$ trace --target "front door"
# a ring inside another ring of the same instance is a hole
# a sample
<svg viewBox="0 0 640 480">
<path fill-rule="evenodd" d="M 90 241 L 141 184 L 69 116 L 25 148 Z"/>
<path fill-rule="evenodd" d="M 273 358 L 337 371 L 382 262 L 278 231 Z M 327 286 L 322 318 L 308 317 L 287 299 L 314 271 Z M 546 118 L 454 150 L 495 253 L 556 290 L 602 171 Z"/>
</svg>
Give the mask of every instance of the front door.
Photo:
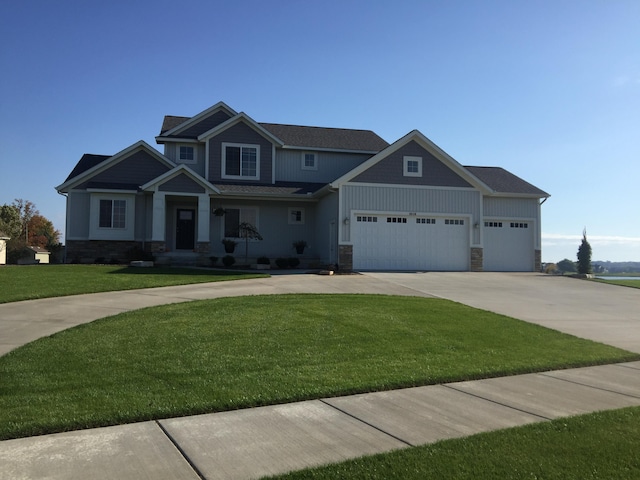
<svg viewBox="0 0 640 480">
<path fill-rule="evenodd" d="M 176 228 L 176 250 L 193 250 L 195 246 L 195 209 L 177 209 Z"/>
</svg>

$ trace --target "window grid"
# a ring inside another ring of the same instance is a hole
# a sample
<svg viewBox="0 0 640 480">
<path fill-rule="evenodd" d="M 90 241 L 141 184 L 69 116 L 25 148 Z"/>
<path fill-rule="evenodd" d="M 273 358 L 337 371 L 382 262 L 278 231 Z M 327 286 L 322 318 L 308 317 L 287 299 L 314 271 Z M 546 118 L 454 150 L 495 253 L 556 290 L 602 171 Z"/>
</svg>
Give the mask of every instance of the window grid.
<svg viewBox="0 0 640 480">
<path fill-rule="evenodd" d="M 407 219 L 403 217 L 387 217 L 387 223 L 402 223 L 406 224 L 407 223 Z"/>
<path fill-rule="evenodd" d="M 464 219 L 445 219 L 445 225 L 464 225 Z"/>
<path fill-rule="evenodd" d="M 377 217 L 373 216 L 357 216 L 356 219 L 357 222 L 366 222 L 377 223 L 378 219 Z"/>
<path fill-rule="evenodd" d="M 115 228 L 122 229 L 126 228 L 126 200 L 108 200 L 100 200 L 99 209 L 100 209 L 99 216 L 99 228 Z"/>
<path fill-rule="evenodd" d="M 502 222 L 485 222 L 484 225 L 485 227 L 494 228 L 502 228 L 503 224 Z"/>
<path fill-rule="evenodd" d="M 510 224 L 510 228 L 528 228 L 528 223 L 524 223 L 512 222 Z"/>
<path fill-rule="evenodd" d="M 434 218 L 417 218 L 416 221 L 417 224 L 436 224 L 436 219 Z"/>
<path fill-rule="evenodd" d="M 193 162 L 195 158 L 194 157 L 194 147 L 190 146 L 180 146 L 179 149 L 179 160 L 182 161 Z"/>
</svg>

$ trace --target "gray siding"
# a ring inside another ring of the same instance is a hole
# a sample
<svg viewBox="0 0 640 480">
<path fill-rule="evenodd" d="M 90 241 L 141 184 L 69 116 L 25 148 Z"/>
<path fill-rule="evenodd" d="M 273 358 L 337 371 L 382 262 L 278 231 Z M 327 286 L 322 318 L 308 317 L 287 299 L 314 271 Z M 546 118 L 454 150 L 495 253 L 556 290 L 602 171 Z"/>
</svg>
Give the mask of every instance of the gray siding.
<svg viewBox="0 0 640 480">
<path fill-rule="evenodd" d="M 219 111 L 206 118 L 178 134 L 181 137 L 197 137 L 202 134 L 223 123 L 231 118 L 229 115 L 221 111 Z"/>
<path fill-rule="evenodd" d="M 338 229 L 338 192 L 334 192 L 322 198 L 316 207 L 315 228 L 315 237 L 314 242 L 315 250 L 320 258 L 321 262 L 327 264 L 331 262 L 337 263 L 338 247 L 338 239 L 337 235 Z M 333 259 L 332 256 L 331 245 L 333 245 Z"/>
<path fill-rule="evenodd" d="M 341 187 L 342 201 L 339 219 L 350 218 L 352 211 L 375 212 L 373 211 L 424 214 L 467 214 L 472 216 L 472 223 L 480 223 L 480 208 L 481 196 L 479 192 L 474 190 L 416 189 L 401 187 L 390 187 L 360 186 L 352 184 Z M 341 241 L 350 242 L 350 225 L 342 225 L 342 232 Z M 474 233 L 474 244 L 479 242 L 478 234 Z"/>
<path fill-rule="evenodd" d="M 471 187 L 470 184 L 414 141 L 413 141 L 374 165 L 353 179 L 352 182 L 393 184 L 406 185 L 422 185 L 456 187 Z M 422 157 L 422 177 L 404 177 L 403 172 L 403 156 L 417 156 Z"/>
<path fill-rule="evenodd" d="M 175 177 L 160 185 L 159 184 L 159 191 L 172 192 L 197 193 L 195 194 L 205 193 L 205 189 L 199 184 L 183 173 Z"/>
<path fill-rule="evenodd" d="M 205 144 L 201 143 L 197 144 L 188 144 L 196 147 L 196 159 L 197 163 L 193 164 L 184 164 L 192 170 L 200 175 L 204 178 L 205 174 L 205 166 L 206 160 L 205 155 Z M 165 143 L 164 155 L 172 161 L 177 164 L 178 152 L 177 154 L 179 143 Z"/>
<path fill-rule="evenodd" d="M 120 161 L 116 164 L 104 171 L 90 178 L 88 182 L 93 182 L 123 184 L 142 185 L 155 178 L 167 172 L 169 167 L 161 163 L 155 158 L 144 151 L 139 151 Z M 76 188 L 82 189 L 86 188 L 88 181 Z"/>
<path fill-rule="evenodd" d="M 538 214 L 538 207 L 539 203 L 538 199 L 501 198 L 499 197 L 485 197 L 483 206 L 484 212 L 484 217 L 526 218 L 537 218 Z"/>
<path fill-rule="evenodd" d="M 67 200 L 69 204 L 69 211 L 67 221 L 67 237 L 70 239 L 87 239 L 89 235 L 90 195 L 88 192 L 80 192 L 75 190 L 68 193 Z"/>
<path fill-rule="evenodd" d="M 336 179 L 345 174 L 371 157 L 371 155 L 325 152 L 317 152 L 313 150 L 307 150 L 317 155 L 317 170 L 302 170 L 302 158 L 303 152 L 299 150 L 276 149 L 276 181 L 324 183 L 328 183 Z"/>
<path fill-rule="evenodd" d="M 224 142 L 245 144 L 260 145 L 260 183 L 271 183 L 272 177 L 273 145 L 260 134 L 244 123 L 238 123 L 213 138 L 209 139 L 209 176 L 208 180 L 211 182 L 218 182 L 222 180 L 221 176 L 222 146 Z"/>
<path fill-rule="evenodd" d="M 150 230 L 145 229 L 147 221 L 147 195 L 140 193 L 136 195 L 135 202 L 135 216 L 134 237 L 136 241 L 146 241 L 146 232 Z"/>
</svg>

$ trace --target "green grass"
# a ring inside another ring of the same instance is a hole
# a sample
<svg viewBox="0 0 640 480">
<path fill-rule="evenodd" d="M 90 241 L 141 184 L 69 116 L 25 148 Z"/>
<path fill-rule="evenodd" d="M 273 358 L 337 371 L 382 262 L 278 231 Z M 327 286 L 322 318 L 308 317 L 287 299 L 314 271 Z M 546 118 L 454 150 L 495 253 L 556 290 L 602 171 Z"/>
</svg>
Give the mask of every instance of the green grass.
<svg viewBox="0 0 640 480">
<path fill-rule="evenodd" d="M 598 278 L 592 280 L 595 281 L 603 283 L 611 284 L 628 287 L 636 288 L 640 288 L 640 278 L 636 280 L 618 280 L 600 279 L 596 279 Z"/>
<path fill-rule="evenodd" d="M 546 479 L 550 480 L 621 479 L 640 479 L 640 457 L 636 448 L 640 443 L 640 407 L 602 412 L 476 435 L 460 439 L 442 441 L 434 444 L 372 456 L 270 478 L 284 480 L 340 480 L 358 479 L 379 480 L 467 479 L 471 480 L 494 479 Z"/>
<path fill-rule="evenodd" d="M 200 269 L 178 268 L 137 268 L 118 266 L 88 265 L 35 265 L 33 266 L 1 266 L 0 271 L 0 303 L 51 297 L 90 293 L 201 283 L 269 276 L 262 274 L 248 274 Z"/>
<path fill-rule="evenodd" d="M 284 295 L 218 299 L 150 308 L 122 314 L 70 329 L 21 347 L 0 358 L 0 439 L 107 425 L 371 391 L 639 359 L 639 355 L 442 299 L 364 295 Z"/>
</svg>

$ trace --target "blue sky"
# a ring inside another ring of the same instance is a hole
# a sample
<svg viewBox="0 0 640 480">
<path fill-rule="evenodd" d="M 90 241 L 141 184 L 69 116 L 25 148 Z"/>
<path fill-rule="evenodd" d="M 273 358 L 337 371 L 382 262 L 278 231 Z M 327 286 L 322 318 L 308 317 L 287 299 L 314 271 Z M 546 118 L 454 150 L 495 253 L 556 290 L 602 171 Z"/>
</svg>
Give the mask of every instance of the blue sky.
<svg viewBox="0 0 640 480">
<path fill-rule="evenodd" d="M 543 261 L 574 259 L 585 226 L 595 260 L 640 261 L 640 27 L 640 4 L 637 0 L 443 1 L 193 1 L 128 1 L 21 0 L 2 3 L 0 17 L 0 204 L 27 198 L 64 233 L 65 199 L 54 191 L 84 153 L 113 154 L 142 139 L 154 146 L 164 114 L 191 116 L 221 101 L 261 122 L 372 129 L 390 143 L 417 128 L 463 165 L 502 166 L 552 195 L 543 206 Z"/>
</svg>

